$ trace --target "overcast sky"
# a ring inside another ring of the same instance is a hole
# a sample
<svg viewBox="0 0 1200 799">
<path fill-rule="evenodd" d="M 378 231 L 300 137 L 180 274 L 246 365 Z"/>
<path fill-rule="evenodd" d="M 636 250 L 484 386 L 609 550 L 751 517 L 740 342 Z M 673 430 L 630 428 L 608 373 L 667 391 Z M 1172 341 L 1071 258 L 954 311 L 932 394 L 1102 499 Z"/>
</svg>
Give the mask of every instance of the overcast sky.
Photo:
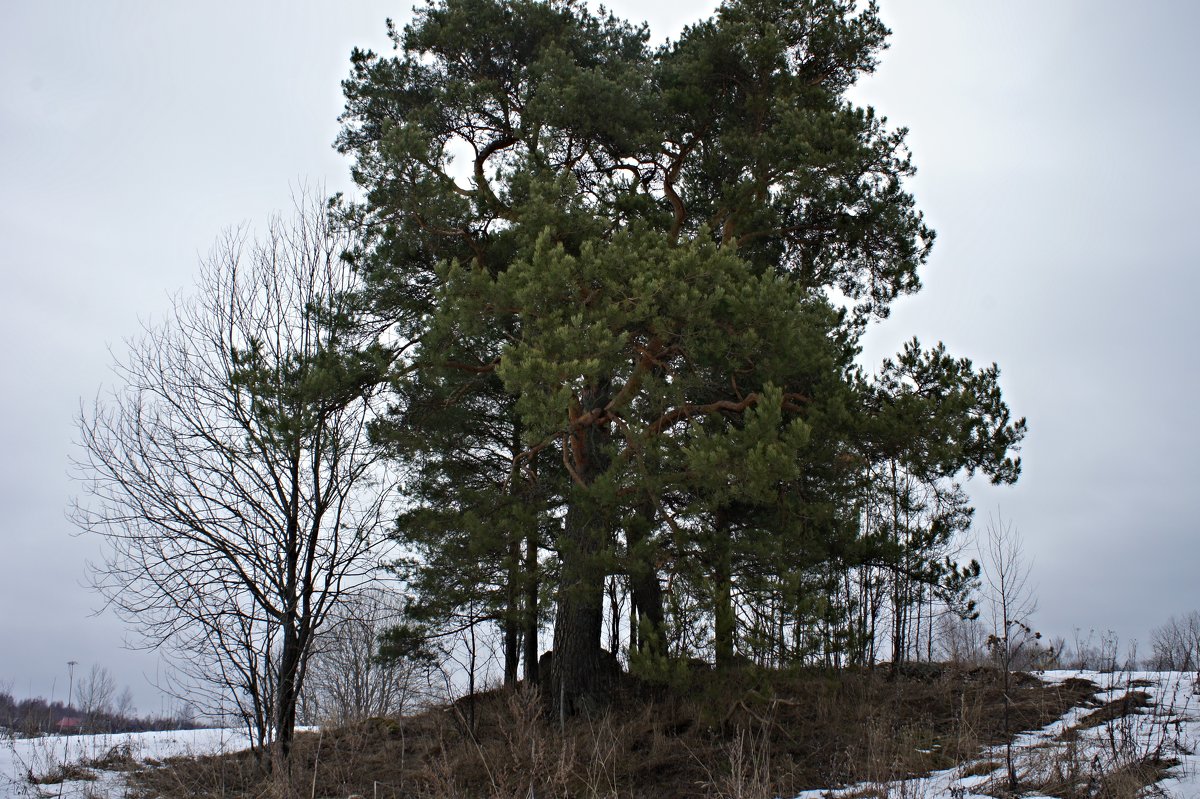
<svg viewBox="0 0 1200 799">
<path fill-rule="evenodd" d="M 1013 488 L 972 487 L 981 522 L 998 511 L 1021 530 L 1039 589 L 1038 627 L 1051 635 L 1113 629 L 1124 641 L 1141 640 L 1170 614 L 1200 607 L 1196 396 L 1200 394 L 1197 251 L 1200 169 L 1195 143 L 1200 118 L 1193 36 L 1200 27 L 1200 4 L 1178 3 L 881 0 L 883 18 L 895 32 L 878 71 L 853 93 L 908 129 L 919 176 L 909 184 L 939 237 L 919 295 L 897 302 L 892 319 L 870 331 L 863 361 L 869 367 L 914 335 L 983 364 L 999 362 L 1006 398 L 1030 423 L 1021 482 Z M 6 2 L 0 16 L 0 380 L 0 681 L 18 695 L 66 696 L 66 661 L 104 664 L 134 690 L 143 713 L 166 705 L 152 688 L 157 658 L 121 649 L 123 629 L 82 585 L 97 543 L 75 537 L 63 512 L 76 489 L 68 476 L 76 413 L 111 378 L 109 352 L 167 309 L 169 295 L 191 285 L 198 260 L 225 226 L 259 222 L 288 205 L 291 188 L 303 181 L 349 191 L 348 163 L 331 150 L 351 46 L 385 49 L 384 19 L 407 20 L 407 6 L 370 2 L 63 2 Z M 656 38 L 677 34 L 684 23 L 712 11 L 714 2 L 650 4 L 616 0 L 607 4 L 619 15 L 649 21 Z"/>
</svg>

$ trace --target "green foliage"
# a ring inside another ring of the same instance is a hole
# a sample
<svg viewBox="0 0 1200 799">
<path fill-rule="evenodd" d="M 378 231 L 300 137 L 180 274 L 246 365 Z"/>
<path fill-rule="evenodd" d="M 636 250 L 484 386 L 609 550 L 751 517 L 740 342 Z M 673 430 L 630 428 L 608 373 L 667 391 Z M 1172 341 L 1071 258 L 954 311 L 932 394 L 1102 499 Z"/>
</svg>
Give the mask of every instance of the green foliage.
<svg viewBox="0 0 1200 799">
<path fill-rule="evenodd" d="M 426 5 L 402 31 L 391 29 L 396 56 L 355 51 L 339 148 L 351 156 L 366 202 L 348 210 L 373 236 L 355 258 L 369 285 L 363 301 L 394 332 L 392 412 L 374 426 L 375 438 L 411 469 L 410 508 L 398 519 L 397 536 L 410 552 L 402 567 L 431 619 L 470 605 L 502 623 L 543 613 L 532 602 L 547 585 L 560 604 L 555 637 L 598 639 L 599 627 L 568 633 L 564 625 L 596 624 L 605 575 L 628 575 L 634 602 L 662 608 L 660 577 L 694 595 L 670 598 L 677 608 L 699 608 L 741 627 L 771 626 L 744 636 L 770 652 L 813 652 L 865 641 L 868 633 L 848 629 L 861 600 L 840 594 L 850 572 L 881 567 L 963 603 L 974 578 L 945 557 L 948 544 L 969 524 L 970 510 L 955 479 L 982 471 L 998 484 L 1016 481 L 1024 420 L 1013 422 L 998 388 L 998 373 L 911 343 L 870 380 L 853 365 L 862 329 L 900 296 L 914 291 L 934 237 L 902 183 L 914 173 L 902 130 L 844 96 L 859 76 L 871 72 L 888 33 L 873 2 L 733 0 L 659 49 L 648 48 L 648 31 L 568 0 L 442 0 Z M 665 656 L 667 629 L 638 631 L 645 659 Z M 714 640 L 677 618 L 677 641 Z M 734 633 L 722 627 L 712 645 L 729 652 Z M 804 629 L 847 627 L 804 642 Z M 583 603 L 571 622 L 562 604 Z"/>
<path fill-rule="evenodd" d="M 669 655 L 661 634 L 663 633 L 644 621 L 639 625 L 639 639 L 644 643 L 642 647 L 629 653 L 629 673 L 649 684 L 677 688 L 685 683 L 689 674 L 687 658 Z"/>
<path fill-rule="evenodd" d="M 428 630 L 417 624 L 408 623 L 390 627 L 380 633 L 377 644 L 377 651 L 373 659 L 381 666 L 391 666 L 401 663 L 432 664 L 436 659 L 436 654 L 430 646 Z"/>
</svg>

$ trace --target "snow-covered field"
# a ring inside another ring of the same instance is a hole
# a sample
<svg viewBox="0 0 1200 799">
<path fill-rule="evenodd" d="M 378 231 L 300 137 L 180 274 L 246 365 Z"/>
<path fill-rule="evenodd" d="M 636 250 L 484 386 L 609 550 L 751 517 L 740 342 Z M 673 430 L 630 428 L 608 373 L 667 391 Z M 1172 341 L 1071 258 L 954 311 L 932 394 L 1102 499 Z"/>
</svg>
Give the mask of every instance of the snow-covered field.
<svg viewBox="0 0 1200 799">
<path fill-rule="evenodd" d="M 244 733 L 226 729 L 147 732 L 143 733 L 64 736 L 50 736 L 29 739 L 5 737 L 0 740 L 0 799 L 26 799 L 30 797 L 60 797 L 67 799 L 117 798 L 125 795 L 122 772 L 88 767 L 89 762 L 103 760 L 112 753 L 126 752 L 138 762 L 164 759 L 175 756 L 237 751 L 249 747 L 248 738 Z M 34 784 L 29 778 L 31 774 L 38 777 L 58 771 L 64 765 L 82 765 L 98 778 L 94 780 L 69 780 L 60 783 Z"/>
<path fill-rule="evenodd" d="M 1101 688 L 1096 698 L 1099 705 L 1143 693 L 1148 701 L 1142 709 L 1087 726 L 1086 718 L 1098 709 L 1097 705 L 1075 708 L 1043 729 L 1018 736 L 1014 745 L 1015 765 L 1025 787 L 1070 779 L 1079 785 L 1097 784 L 1104 776 L 1149 759 L 1169 765 L 1164 778 L 1144 795 L 1200 799 L 1200 700 L 1194 673 L 1148 672 L 1103 673 L 1056 670 L 1042 675 L 1047 682 L 1061 682 L 1074 677 L 1088 679 Z M 0 799 L 23 799 L 27 797 L 68 797 L 72 799 L 116 799 L 125 795 L 122 773 L 87 766 L 125 748 L 136 761 L 161 760 L 174 756 L 236 751 L 249 746 L 244 733 L 221 729 L 188 731 L 0 740 Z M 1003 794 L 1005 785 L 1004 750 L 1001 746 L 955 768 L 924 777 L 883 784 L 864 784 L 806 792 L 797 799 L 849 799 L 853 797 L 897 797 L 901 799 L 976 799 Z M 28 778 L 53 773 L 65 764 L 82 764 L 98 778 L 37 785 Z M 1027 799 L 1039 796 L 1036 790 L 1025 791 Z"/>
</svg>

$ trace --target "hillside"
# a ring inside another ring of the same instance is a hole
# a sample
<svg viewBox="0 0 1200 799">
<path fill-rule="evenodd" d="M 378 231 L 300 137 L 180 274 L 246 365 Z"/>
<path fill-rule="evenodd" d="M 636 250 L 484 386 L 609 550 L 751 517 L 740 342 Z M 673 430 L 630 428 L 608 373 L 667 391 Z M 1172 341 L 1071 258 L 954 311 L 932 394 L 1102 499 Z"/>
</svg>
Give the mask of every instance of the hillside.
<svg viewBox="0 0 1200 799">
<path fill-rule="evenodd" d="M 442 797 L 740 797 L 1009 796 L 1004 765 L 1003 697 L 995 671 L 921 666 L 890 679 L 884 670 L 831 676 L 815 672 L 740 671 L 731 677 L 704 671 L 692 674 L 671 690 L 627 682 L 607 714 L 558 722 L 546 719 L 530 692 L 493 691 L 405 719 L 374 719 L 346 727 L 304 733 L 298 738 L 296 792 L 305 796 Z M 1014 761 L 1020 780 L 1018 796 L 1134 797 L 1151 784 L 1176 796 L 1196 796 L 1194 742 L 1200 738 L 1200 724 L 1194 711 L 1195 676 L 1170 672 L 1102 673 L 1063 671 L 1018 679 L 1012 712 Z M 107 740 L 109 748 L 127 755 L 118 766 L 129 771 L 133 796 L 263 796 L 274 787 L 261 779 L 248 752 L 230 752 L 237 740 L 209 733 L 212 755 L 171 758 L 189 749 L 164 750 L 158 739 L 130 737 L 127 749 Z M 99 780 L 64 783 L 63 795 L 115 796 L 116 782 L 92 754 L 89 769 Z M 10 780 L 9 795 L 59 795 L 59 784 L 23 785 Z M 44 739 L 43 751 L 53 753 L 62 739 Z"/>
</svg>

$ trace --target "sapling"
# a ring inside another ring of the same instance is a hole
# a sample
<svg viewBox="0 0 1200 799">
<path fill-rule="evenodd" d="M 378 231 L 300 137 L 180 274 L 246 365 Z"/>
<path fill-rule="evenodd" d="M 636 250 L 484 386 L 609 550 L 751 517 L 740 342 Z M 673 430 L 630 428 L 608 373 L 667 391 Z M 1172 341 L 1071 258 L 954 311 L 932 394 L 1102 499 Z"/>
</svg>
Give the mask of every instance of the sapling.
<svg viewBox="0 0 1200 799">
<path fill-rule="evenodd" d="M 984 569 L 992 612 L 993 632 L 987 641 L 1000 669 L 1004 702 L 1003 725 L 1005 740 L 1005 761 L 1009 790 L 1016 791 L 1018 782 L 1013 755 L 1011 720 L 1012 698 L 1012 666 L 1025 648 L 1040 639 L 1041 635 L 1030 627 L 1030 620 L 1037 607 L 1033 589 L 1029 581 L 1031 565 L 1023 553 L 1020 538 L 1012 524 L 998 517 L 988 523 L 984 554 Z"/>
</svg>

